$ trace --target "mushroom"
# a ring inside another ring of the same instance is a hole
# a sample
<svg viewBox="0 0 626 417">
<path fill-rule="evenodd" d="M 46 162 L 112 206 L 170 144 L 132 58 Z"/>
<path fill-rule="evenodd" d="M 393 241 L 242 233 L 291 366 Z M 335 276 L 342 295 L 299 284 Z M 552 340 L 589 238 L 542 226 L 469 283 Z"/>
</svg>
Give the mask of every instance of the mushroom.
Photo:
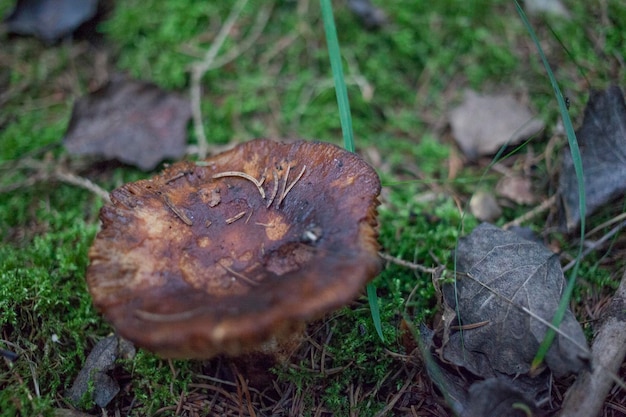
<svg viewBox="0 0 626 417">
<path fill-rule="evenodd" d="M 254 140 L 203 161 L 176 163 L 153 178 L 126 184 L 111 193 L 112 204 L 104 206 L 100 213 L 102 227 L 89 251 L 90 262 L 86 278 L 95 306 L 114 326 L 121 335 L 139 346 L 168 358 L 209 358 L 218 354 L 239 355 L 279 340 L 308 322 L 350 302 L 379 271 L 376 211 L 381 182 L 374 170 L 356 155 L 331 144 L 301 141 L 284 143 L 267 140 Z"/>
</svg>

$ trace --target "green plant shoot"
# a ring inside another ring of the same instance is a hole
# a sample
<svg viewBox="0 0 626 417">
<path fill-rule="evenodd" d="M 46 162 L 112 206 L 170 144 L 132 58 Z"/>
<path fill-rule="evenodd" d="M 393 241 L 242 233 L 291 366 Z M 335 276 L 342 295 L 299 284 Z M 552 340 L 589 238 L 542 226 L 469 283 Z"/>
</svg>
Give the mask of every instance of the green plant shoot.
<svg viewBox="0 0 626 417">
<path fill-rule="evenodd" d="M 560 114 L 564 125 L 577 179 L 579 199 L 580 223 L 580 241 L 577 261 L 568 280 L 566 288 L 562 296 L 552 322 L 555 328 L 558 328 L 566 311 L 574 288 L 584 244 L 585 228 L 586 204 L 582 164 L 580 152 L 576 137 L 566 104 L 558 84 L 536 35 L 525 14 L 518 1 L 514 0 L 518 12 L 522 21 L 533 41 L 541 58 L 549 79 L 559 106 Z M 556 334 L 554 330 L 549 328 L 544 338 L 532 363 L 531 369 L 537 369 L 543 361 L 546 354 L 554 340 Z"/>
<path fill-rule="evenodd" d="M 340 119 L 344 142 L 344 147 L 351 152 L 355 151 L 350 107 L 344 75 L 337 33 L 331 4 L 329 0 L 321 0 L 321 9 L 331 66 L 334 82 L 340 117 Z M 380 339 L 384 342 L 377 295 L 375 286 L 368 283 L 367 290 L 368 299 L 374 325 Z"/>
</svg>

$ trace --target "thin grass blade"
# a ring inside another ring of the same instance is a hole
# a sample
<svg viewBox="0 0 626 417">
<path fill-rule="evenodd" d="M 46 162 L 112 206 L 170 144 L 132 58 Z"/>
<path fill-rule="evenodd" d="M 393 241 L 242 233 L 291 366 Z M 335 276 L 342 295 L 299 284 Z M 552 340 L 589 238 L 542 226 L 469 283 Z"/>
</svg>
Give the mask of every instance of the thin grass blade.
<svg viewBox="0 0 626 417">
<path fill-rule="evenodd" d="M 586 205 L 582 161 L 575 133 L 567 108 L 566 104 L 558 84 L 537 37 L 524 12 L 518 1 L 514 0 L 518 12 L 523 23 L 536 46 L 538 52 L 548 76 L 559 106 L 559 109 L 565 130 L 573 163 L 578 185 L 580 218 L 580 243 L 575 265 L 568 279 L 568 282 L 552 321 L 553 326 L 558 328 L 568 307 L 574 287 L 579 267 L 579 262 L 583 253 L 585 229 Z M 532 369 L 536 369 L 540 366 L 556 335 L 555 331 L 551 328 L 549 328 L 532 363 Z"/>
<path fill-rule="evenodd" d="M 336 94 L 345 149 L 351 152 L 355 151 L 352 123 L 350 108 L 339 45 L 332 7 L 330 0 L 320 0 L 325 33 L 333 77 Z M 370 283 L 367 287 L 368 300 L 374 325 L 380 339 L 384 342 L 378 300 L 376 293 L 376 287 Z"/>
<path fill-rule="evenodd" d="M 322 15 L 329 54 L 331 66 L 335 87 L 345 148 L 353 153 L 355 149 L 354 144 L 351 114 L 346 84 L 344 78 L 343 68 L 339 45 L 332 7 L 330 0 L 321 0 Z"/>
</svg>

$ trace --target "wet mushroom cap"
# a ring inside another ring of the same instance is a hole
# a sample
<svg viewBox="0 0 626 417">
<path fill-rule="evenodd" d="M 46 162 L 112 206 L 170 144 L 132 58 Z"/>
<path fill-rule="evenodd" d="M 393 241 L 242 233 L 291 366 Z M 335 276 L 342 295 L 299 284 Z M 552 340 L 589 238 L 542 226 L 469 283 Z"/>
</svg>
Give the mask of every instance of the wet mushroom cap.
<svg viewBox="0 0 626 417">
<path fill-rule="evenodd" d="M 247 351 L 274 338 L 280 338 L 309 321 L 350 302 L 379 271 L 376 214 L 381 183 L 374 170 L 356 155 L 329 143 L 306 142 L 282 143 L 267 140 L 255 140 L 203 161 L 176 163 L 154 178 L 127 184 L 111 192 L 112 204 L 103 207 L 100 214 L 102 226 L 89 252 L 90 262 L 87 272 L 87 282 L 95 305 L 125 338 L 164 357 L 189 358 L 206 358 L 222 353 L 234 355 Z"/>
</svg>

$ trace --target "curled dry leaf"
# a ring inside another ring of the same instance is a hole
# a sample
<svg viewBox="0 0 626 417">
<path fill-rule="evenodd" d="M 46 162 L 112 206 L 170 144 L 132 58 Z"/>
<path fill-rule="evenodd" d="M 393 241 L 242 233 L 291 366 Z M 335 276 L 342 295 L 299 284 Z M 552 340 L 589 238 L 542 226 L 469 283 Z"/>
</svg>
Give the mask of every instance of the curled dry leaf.
<svg viewBox="0 0 626 417">
<path fill-rule="evenodd" d="M 137 166 L 144 170 L 152 170 L 161 161 L 168 158 L 177 159 L 185 155 L 187 134 L 186 127 L 191 115 L 188 101 L 153 84 L 119 77 L 115 78 L 99 90 L 78 100 L 74 106 L 70 122 L 64 140 L 64 144 L 70 154 L 93 156 L 109 159 L 116 159 L 125 163 Z"/>
<path fill-rule="evenodd" d="M 613 86 L 604 91 L 596 91 L 591 93 L 584 115 L 583 124 L 576 133 L 580 151 L 582 162 L 586 202 L 586 212 L 588 216 L 611 200 L 623 194 L 626 190 L 626 105 L 620 87 Z M 578 185 L 573 162 L 569 149 L 564 147 L 562 157 L 562 164 L 559 183 L 559 193 L 563 202 L 564 214 L 564 220 L 567 230 L 573 230 L 579 225 L 580 218 Z"/>
<path fill-rule="evenodd" d="M 565 280 L 557 256 L 542 245 L 522 238 L 514 233 L 505 231 L 488 224 L 481 224 L 467 237 L 460 239 L 456 253 L 457 280 L 455 284 L 447 284 L 443 286 L 444 301 L 457 312 L 458 323 L 465 329 L 453 332 L 443 351 L 445 359 L 484 378 L 495 376 L 499 373 L 511 375 L 528 373 L 533 359 L 555 313 L 565 285 Z M 559 332 L 545 358 L 546 365 L 558 376 L 578 372 L 588 365 L 589 352 L 582 329 L 571 311 L 567 310 L 559 328 Z"/>
<path fill-rule="evenodd" d="M 461 105 L 451 111 L 449 115 L 453 135 L 463 152 L 470 158 L 475 158 L 481 155 L 494 154 L 502 145 L 513 145 L 534 135 L 543 129 L 544 123 L 539 119 L 533 116 L 529 109 L 518 101 L 514 96 L 509 94 L 491 95 L 481 95 L 469 90 L 465 93 L 465 99 Z"/>
<path fill-rule="evenodd" d="M 138 345 L 167 357 L 206 358 L 221 353 L 236 355 L 259 347 L 264 343 L 288 334 L 303 323 L 350 302 L 379 271 L 376 219 L 380 182 L 374 170 L 356 155 L 330 144 L 299 141 L 289 144 L 257 139 L 198 163 L 179 162 L 152 179 L 127 184 L 111 193 L 112 203 L 101 210 L 102 228 L 89 252 L 91 262 L 87 272 L 87 282 L 96 307 L 110 320 L 121 334 Z"/>
</svg>

